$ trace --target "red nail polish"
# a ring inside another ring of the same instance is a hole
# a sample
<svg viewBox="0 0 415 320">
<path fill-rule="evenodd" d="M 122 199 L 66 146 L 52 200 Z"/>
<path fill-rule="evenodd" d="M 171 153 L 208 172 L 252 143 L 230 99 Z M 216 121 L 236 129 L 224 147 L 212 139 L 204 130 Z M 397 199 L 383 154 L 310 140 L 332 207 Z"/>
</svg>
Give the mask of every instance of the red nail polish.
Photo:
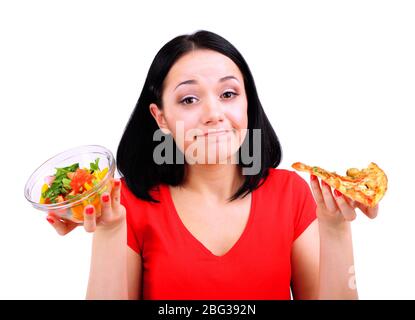
<svg viewBox="0 0 415 320">
<path fill-rule="evenodd" d="M 102 198 L 103 202 L 108 202 L 109 200 L 109 195 L 107 194 L 103 195 Z"/>
<path fill-rule="evenodd" d="M 336 189 L 334 191 L 335 196 L 338 197 L 342 196 L 342 193 L 340 192 Z"/>
<path fill-rule="evenodd" d="M 90 214 L 89 215 L 93 214 L 94 210 L 94 208 L 92 207 L 88 207 L 86 210 L 86 214 Z"/>
<path fill-rule="evenodd" d="M 51 217 L 47 217 L 47 221 L 51 224 L 54 224 L 55 222 Z"/>
<path fill-rule="evenodd" d="M 114 182 L 114 186 L 117 187 L 119 187 L 121 183 L 120 180 L 115 180 Z"/>
<path fill-rule="evenodd" d="M 318 180 L 317 179 L 317 177 L 316 176 L 312 174 L 311 176 L 311 180 L 314 181 Z"/>
</svg>

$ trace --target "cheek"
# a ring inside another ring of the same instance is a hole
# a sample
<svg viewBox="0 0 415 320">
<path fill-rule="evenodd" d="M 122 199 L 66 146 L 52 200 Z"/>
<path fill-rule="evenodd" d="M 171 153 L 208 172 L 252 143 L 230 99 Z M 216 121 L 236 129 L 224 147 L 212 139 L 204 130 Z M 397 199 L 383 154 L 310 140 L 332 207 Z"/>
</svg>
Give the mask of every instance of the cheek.
<svg viewBox="0 0 415 320">
<path fill-rule="evenodd" d="M 193 140 L 189 140 L 190 132 L 191 134 L 193 129 L 198 127 L 197 115 L 193 114 L 193 113 L 186 110 L 186 112 L 177 111 L 173 113 L 166 115 L 166 121 L 169 129 L 172 133 L 173 138 L 179 148 L 183 153 L 185 149 L 186 151 L 187 146 L 191 144 Z"/>
<path fill-rule="evenodd" d="M 166 107 L 164 116 L 165 116 L 166 123 L 174 138 L 176 137 L 177 132 L 179 132 L 181 127 L 186 123 L 189 121 L 189 116 L 179 110 L 178 110 L 174 108 L 167 108 Z"/>
<path fill-rule="evenodd" d="M 245 104 L 244 106 L 237 108 L 230 108 L 227 112 L 227 117 L 230 121 L 231 122 L 233 127 L 237 129 L 247 129 L 248 123 L 248 121 L 247 108 Z"/>
</svg>

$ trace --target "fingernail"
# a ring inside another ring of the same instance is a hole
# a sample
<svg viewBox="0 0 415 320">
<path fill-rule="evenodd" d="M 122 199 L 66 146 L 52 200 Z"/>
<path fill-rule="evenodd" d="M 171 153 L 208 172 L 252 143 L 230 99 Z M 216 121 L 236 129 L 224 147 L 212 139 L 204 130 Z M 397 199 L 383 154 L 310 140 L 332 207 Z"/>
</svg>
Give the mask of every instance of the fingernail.
<svg viewBox="0 0 415 320">
<path fill-rule="evenodd" d="M 108 202 L 109 200 L 109 195 L 107 194 L 103 195 L 102 198 L 103 202 Z"/>
<path fill-rule="evenodd" d="M 89 215 L 93 214 L 94 210 L 94 208 L 92 207 L 88 207 L 86 210 L 86 214 L 90 214 Z"/>
<path fill-rule="evenodd" d="M 51 217 L 47 217 L 47 221 L 51 224 L 54 224 L 55 222 Z"/>
<path fill-rule="evenodd" d="M 115 180 L 114 182 L 114 186 L 117 187 L 119 187 L 121 183 L 121 181 L 119 180 Z"/>
<path fill-rule="evenodd" d="M 312 174 L 311 177 L 312 182 L 313 181 L 317 180 L 317 177 L 316 176 Z"/>
<path fill-rule="evenodd" d="M 338 197 L 342 196 L 342 193 L 340 192 L 336 189 L 334 191 L 335 196 Z"/>
</svg>

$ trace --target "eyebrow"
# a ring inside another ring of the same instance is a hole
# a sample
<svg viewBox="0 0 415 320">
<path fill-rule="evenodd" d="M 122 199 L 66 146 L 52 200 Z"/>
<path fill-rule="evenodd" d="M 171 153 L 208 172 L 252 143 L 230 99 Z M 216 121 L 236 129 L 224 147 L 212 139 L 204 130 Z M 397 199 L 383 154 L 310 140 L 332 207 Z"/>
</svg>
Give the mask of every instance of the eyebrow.
<svg viewBox="0 0 415 320">
<path fill-rule="evenodd" d="M 189 84 L 196 84 L 197 82 L 196 80 L 192 79 L 184 81 L 180 83 L 179 83 L 173 91 L 175 91 L 180 85 Z M 220 81 L 217 82 L 223 82 L 230 79 L 233 79 L 239 82 L 239 80 L 235 77 L 231 75 L 227 76 L 226 76 L 218 80 Z"/>
</svg>

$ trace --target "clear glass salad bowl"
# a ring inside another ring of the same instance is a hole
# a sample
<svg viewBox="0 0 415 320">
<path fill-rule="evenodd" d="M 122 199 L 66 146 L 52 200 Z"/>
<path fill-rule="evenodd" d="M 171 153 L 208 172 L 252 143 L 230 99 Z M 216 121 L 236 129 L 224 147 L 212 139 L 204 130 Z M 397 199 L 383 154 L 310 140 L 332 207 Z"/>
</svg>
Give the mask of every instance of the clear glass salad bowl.
<svg viewBox="0 0 415 320">
<path fill-rule="evenodd" d="M 102 146 L 96 145 L 86 145 L 67 150 L 54 156 L 45 162 L 34 171 L 25 184 L 24 193 L 25 197 L 33 207 L 46 213 L 52 212 L 55 216 L 81 224 L 83 223 L 83 210 L 88 204 L 93 204 L 96 210 L 97 218 L 101 213 L 101 206 L 100 197 L 104 191 L 111 192 L 113 178 L 116 166 L 114 157 L 110 150 Z M 42 197 L 53 191 L 55 195 L 58 193 L 54 190 L 64 190 L 67 196 L 62 196 L 46 198 Z M 82 174 L 90 176 L 89 183 L 83 184 L 79 178 Z M 75 171 L 74 168 L 83 169 L 76 172 L 67 174 L 65 170 L 71 170 Z M 56 186 L 65 186 L 67 189 L 60 189 Z M 57 168 L 66 169 L 58 171 Z M 80 185 L 75 183 L 80 181 Z M 62 184 L 58 183 L 63 180 Z"/>
</svg>

